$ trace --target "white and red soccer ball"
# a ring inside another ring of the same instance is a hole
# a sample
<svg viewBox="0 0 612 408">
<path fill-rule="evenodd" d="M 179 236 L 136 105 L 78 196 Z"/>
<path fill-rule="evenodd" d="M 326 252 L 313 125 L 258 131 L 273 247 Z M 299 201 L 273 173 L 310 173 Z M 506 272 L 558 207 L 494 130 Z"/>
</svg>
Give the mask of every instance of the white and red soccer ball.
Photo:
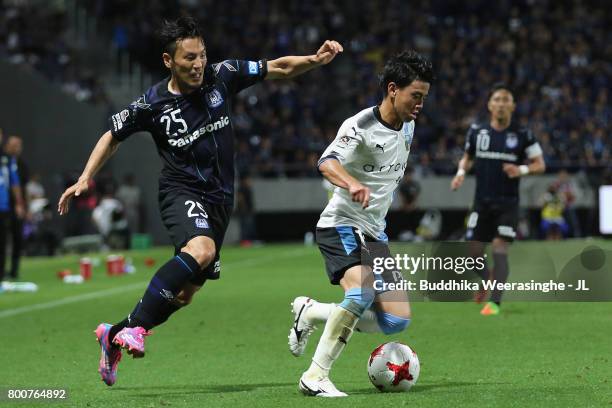
<svg viewBox="0 0 612 408">
<path fill-rule="evenodd" d="M 419 376 L 420 368 L 420 364 L 417 354 L 407 345 L 397 342 L 382 343 L 371 354 L 369 358 L 367 367 L 370 380 L 375 387 L 382 392 L 406 392 L 415 384 Z"/>
</svg>

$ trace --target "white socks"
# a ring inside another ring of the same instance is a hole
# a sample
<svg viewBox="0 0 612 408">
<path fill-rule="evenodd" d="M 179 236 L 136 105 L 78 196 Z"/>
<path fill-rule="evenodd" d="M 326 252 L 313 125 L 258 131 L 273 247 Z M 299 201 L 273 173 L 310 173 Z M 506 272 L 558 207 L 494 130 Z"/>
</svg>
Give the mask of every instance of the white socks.
<svg viewBox="0 0 612 408">
<path fill-rule="evenodd" d="M 306 318 L 310 323 L 315 324 L 327 321 L 331 312 L 335 308 L 336 304 L 332 303 L 322 303 L 314 301 L 313 305 L 306 310 Z M 355 328 L 357 331 L 365 333 L 378 333 L 382 332 L 379 325 L 376 313 L 370 307 L 361 316 Z"/>
<path fill-rule="evenodd" d="M 321 303 L 313 300 L 314 303 L 306 310 L 306 320 L 313 324 L 315 324 L 327 321 L 333 309 L 335 308 L 336 304 L 332 303 Z"/>
<path fill-rule="evenodd" d="M 320 379 L 328 377 L 329 372 L 334 362 L 339 356 L 348 342 L 359 319 L 356 315 L 339 306 L 335 306 L 330 313 L 322 335 L 317 346 L 310 368 L 306 371 L 305 375 L 309 378 Z"/>
</svg>

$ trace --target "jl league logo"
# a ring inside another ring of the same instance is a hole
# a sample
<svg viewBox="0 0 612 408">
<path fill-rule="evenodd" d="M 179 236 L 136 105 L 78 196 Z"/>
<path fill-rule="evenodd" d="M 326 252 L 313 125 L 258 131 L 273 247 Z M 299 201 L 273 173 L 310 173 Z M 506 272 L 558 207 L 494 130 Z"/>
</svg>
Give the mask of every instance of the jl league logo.
<svg viewBox="0 0 612 408">
<path fill-rule="evenodd" d="M 507 136 L 506 141 L 506 145 L 509 149 L 513 149 L 517 147 L 518 143 L 518 139 L 515 133 L 509 133 Z"/>
<path fill-rule="evenodd" d="M 203 218 L 196 218 L 195 220 L 195 224 L 197 228 L 208 228 L 209 226 L 207 221 Z"/>
<path fill-rule="evenodd" d="M 206 99 L 207 105 L 211 108 L 215 108 L 222 104 L 223 102 L 223 98 L 221 94 L 218 90 L 214 90 L 206 94 Z"/>
</svg>

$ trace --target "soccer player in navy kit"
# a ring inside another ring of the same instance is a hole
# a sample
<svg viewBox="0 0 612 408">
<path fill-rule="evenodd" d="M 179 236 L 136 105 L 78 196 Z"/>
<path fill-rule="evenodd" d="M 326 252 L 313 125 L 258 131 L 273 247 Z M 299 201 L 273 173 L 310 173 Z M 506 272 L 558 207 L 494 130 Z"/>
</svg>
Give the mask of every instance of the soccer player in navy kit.
<svg viewBox="0 0 612 408">
<path fill-rule="evenodd" d="M 456 191 L 462 184 L 466 174 L 473 166 L 476 179 L 476 189 L 473 210 L 468 219 L 466 238 L 471 241 L 472 256 L 483 256 L 486 243 L 491 242 L 494 261 L 494 278 L 498 283 L 507 281 L 509 273 L 508 258 L 508 247 L 515 237 L 518 220 L 519 200 L 519 177 L 545 172 L 545 165 L 541 147 L 530 130 L 519 127 L 512 122 L 512 115 L 515 109 L 513 94 L 507 86 L 498 83 L 490 91 L 487 107 L 490 113 L 490 123 L 473 124 L 467 132 L 465 147 L 465 152 L 459 163 L 457 173 L 451 183 L 451 189 Z M 484 315 L 498 315 L 503 291 L 493 290 L 489 301 L 480 312 Z M 481 278 L 488 279 L 488 272 L 483 269 Z M 483 291 L 477 295 L 483 297 Z"/>
<path fill-rule="evenodd" d="M 151 134 L 164 164 L 159 181 L 159 201 L 161 216 L 176 249 L 175 256 L 156 272 L 142 298 L 127 318 L 115 325 L 101 323 L 95 331 L 102 350 L 99 369 L 103 381 L 108 385 L 113 385 L 116 379 L 116 370 L 123 348 L 135 357 L 144 356 L 144 337 L 148 335 L 151 328 L 163 323 L 178 309 L 189 304 L 194 293 L 209 279 L 218 279 L 220 272 L 219 254 L 232 209 L 234 196 L 234 141 L 230 109 L 232 97 L 241 90 L 265 79 L 281 79 L 292 78 L 318 66 L 330 63 L 343 48 L 336 41 L 326 41 L 314 56 L 288 56 L 268 61 L 264 59 L 257 61 L 226 60 L 217 64 L 207 64 L 204 42 L 195 20 L 189 17 L 182 17 L 172 22 L 166 22 L 161 32 L 164 47 L 163 62 L 172 75 L 146 91 L 139 99 L 110 118 L 110 130 L 101 137 L 93 151 L 79 180 L 64 192 L 58 204 L 60 215 L 67 212 L 70 199 L 86 190 L 89 181 L 116 150 L 120 142 L 135 132 L 146 131 Z"/>
<path fill-rule="evenodd" d="M 7 240 L 7 236 L 11 228 L 11 219 L 14 211 L 14 216 L 23 219 L 25 215 L 25 209 L 20 179 L 19 176 L 16 158 L 8 155 L 4 152 L 0 151 L 0 292 L 2 292 L 2 283 L 4 279 L 5 271 L 5 260 Z M 2 140 L 2 131 L 0 128 L 0 143 Z M 10 276 L 14 278 L 17 276 Z"/>
</svg>

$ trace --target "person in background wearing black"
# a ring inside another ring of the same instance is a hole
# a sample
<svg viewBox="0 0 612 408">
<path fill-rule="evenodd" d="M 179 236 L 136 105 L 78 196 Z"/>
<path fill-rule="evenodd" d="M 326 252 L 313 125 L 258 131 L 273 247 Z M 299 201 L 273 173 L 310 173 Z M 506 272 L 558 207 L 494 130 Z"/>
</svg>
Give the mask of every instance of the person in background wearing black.
<svg viewBox="0 0 612 408">
<path fill-rule="evenodd" d="M 0 282 L 4 281 L 5 269 L 6 239 L 9 232 L 11 216 L 13 209 L 18 218 L 22 219 L 25 215 L 25 210 L 19 177 L 17 171 L 17 166 L 15 158 L 8 156 L 3 150 L 0 154 Z M 2 137 L 2 132 L 0 129 L 0 144 Z"/>
<path fill-rule="evenodd" d="M 451 183 L 451 189 L 456 190 L 463 184 L 466 173 L 473 168 L 476 180 L 476 189 L 473 208 L 467 223 L 466 239 L 471 242 L 473 256 L 483 256 L 486 244 L 491 243 L 494 261 L 493 280 L 499 283 L 505 283 L 509 275 L 508 253 L 510 245 L 516 237 L 519 208 L 519 184 L 521 178 L 531 174 L 537 174 L 545 172 L 545 164 L 541 147 L 530 129 L 519 126 L 517 122 L 512 120 L 516 105 L 513 93 L 508 86 L 500 83 L 493 86 L 490 92 L 487 105 L 489 112 L 489 122 L 472 124 L 466 137 L 465 152 L 459 163 L 457 172 Z M 499 314 L 503 290 L 496 289 L 491 292 L 490 300 L 481 311 L 482 315 L 491 316 Z M 478 273 L 483 280 L 488 280 L 488 272 L 485 267 Z M 485 292 L 480 290 L 475 300 L 479 301 L 483 300 Z"/>
<path fill-rule="evenodd" d="M 11 258 L 11 265 L 9 273 L 10 278 L 14 280 L 18 279 L 19 275 L 19 270 L 20 260 L 23 250 L 24 243 L 23 234 L 23 226 L 24 216 L 17 214 L 14 196 L 11 196 L 10 234 L 12 239 Z M 27 166 L 22 160 L 21 155 L 23 148 L 23 142 L 21 137 L 16 135 L 10 135 L 7 139 L 4 149 L 5 153 L 10 157 L 14 158 L 17 166 L 17 173 L 21 186 L 25 186 L 29 180 L 29 170 Z M 24 209 L 28 209 L 28 203 L 24 195 L 23 205 Z"/>
</svg>

